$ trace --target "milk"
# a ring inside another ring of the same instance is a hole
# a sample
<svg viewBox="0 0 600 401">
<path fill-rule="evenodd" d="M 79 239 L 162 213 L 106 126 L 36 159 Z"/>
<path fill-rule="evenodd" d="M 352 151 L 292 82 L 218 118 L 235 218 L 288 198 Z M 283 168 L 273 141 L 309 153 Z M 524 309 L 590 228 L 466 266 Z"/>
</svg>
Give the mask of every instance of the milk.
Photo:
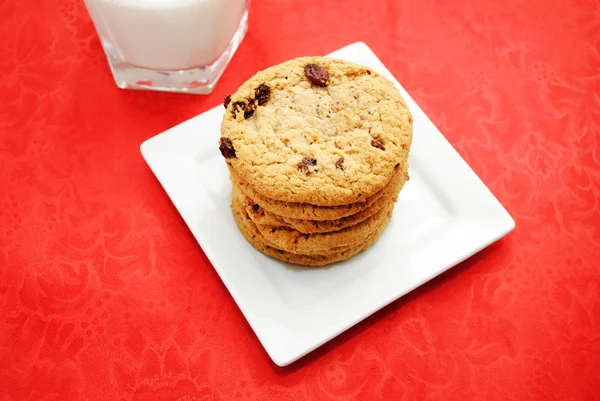
<svg viewBox="0 0 600 401">
<path fill-rule="evenodd" d="M 107 51 L 113 52 L 112 56 L 134 66 L 156 70 L 184 70 L 212 64 L 226 48 L 236 31 L 245 12 L 247 0 L 85 0 L 88 10 L 104 46 Z"/>
</svg>

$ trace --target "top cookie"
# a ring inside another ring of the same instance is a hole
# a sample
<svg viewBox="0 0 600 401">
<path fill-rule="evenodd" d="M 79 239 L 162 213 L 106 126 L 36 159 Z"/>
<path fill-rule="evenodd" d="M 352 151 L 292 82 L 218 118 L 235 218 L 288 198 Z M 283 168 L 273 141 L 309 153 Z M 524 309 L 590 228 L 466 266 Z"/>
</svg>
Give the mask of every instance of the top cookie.
<svg viewBox="0 0 600 401">
<path fill-rule="evenodd" d="M 399 166 L 406 162 L 412 138 L 412 116 L 399 92 L 392 82 L 366 67 L 341 60 L 319 57 L 303 57 L 280 64 L 259 72 L 246 82 L 232 95 L 225 99 L 226 110 L 221 127 L 220 150 L 230 167 L 258 193 L 266 197 L 285 202 L 306 203 L 321 206 L 335 206 L 359 202 L 379 191 L 387 185 Z"/>
</svg>

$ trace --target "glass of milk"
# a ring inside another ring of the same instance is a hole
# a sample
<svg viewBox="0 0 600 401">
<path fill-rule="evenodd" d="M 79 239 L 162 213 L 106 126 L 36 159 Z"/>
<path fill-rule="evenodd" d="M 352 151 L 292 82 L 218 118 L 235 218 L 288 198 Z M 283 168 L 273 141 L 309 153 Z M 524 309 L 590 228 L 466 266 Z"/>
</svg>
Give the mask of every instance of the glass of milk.
<svg viewBox="0 0 600 401">
<path fill-rule="evenodd" d="M 249 0 L 84 0 L 100 39 L 117 85 L 122 88 L 203 94 L 211 93 L 215 85 L 247 32 Z"/>
</svg>

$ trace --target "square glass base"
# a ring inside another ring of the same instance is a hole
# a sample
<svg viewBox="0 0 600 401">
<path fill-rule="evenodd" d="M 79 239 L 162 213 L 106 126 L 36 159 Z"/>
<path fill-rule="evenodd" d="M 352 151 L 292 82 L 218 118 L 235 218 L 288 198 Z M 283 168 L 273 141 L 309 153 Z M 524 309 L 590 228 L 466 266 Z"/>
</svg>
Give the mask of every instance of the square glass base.
<svg viewBox="0 0 600 401">
<path fill-rule="evenodd" d="M 117 87 L 124 89 L 146 90 L 194 94 L 210 94 L 244 38 L 248 28 L 248 12 L 246 11 L 242 18 L 237 31 L 224 51 L 212 64 L 183 70 L 156 70 L 138 67 L 121 60 L 113 44 L 108 40 L 103 39 L 102 44 Z"/>
</svg>

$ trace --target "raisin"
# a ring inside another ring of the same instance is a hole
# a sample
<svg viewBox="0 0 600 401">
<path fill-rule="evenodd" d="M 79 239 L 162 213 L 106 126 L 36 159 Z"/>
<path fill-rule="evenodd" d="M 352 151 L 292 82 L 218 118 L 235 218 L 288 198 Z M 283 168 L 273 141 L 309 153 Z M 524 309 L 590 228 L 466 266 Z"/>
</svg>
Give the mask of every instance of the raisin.
<svg viewBox="0 0 600 401">
<path fill-rule="evenodd" d="M 311 83 L 313 85 L 323 87 L 327 86 L 329 78 L 329 75 L 326 69 L 318 65 L 314 64 L 309 64 L 305 67 L 304 71 L 307 78 Z"/>
<path fill-rule="evenodd" d="M 371 71 L 369 70 L 367 70 L 367 74 L 370 75 L 371 75 Z"/>
<path fill-rule="evenodd" d="M 259 209 L 259 205 L 257 204 L 253 204 L 252 208 L 253 208 L 254 211 L 258 211 Z"/>
<path fill-rule="evenodd" d="M 235 117 L 240 110 L 244 112 L 244 118 L 247 119 L 251 117 L 254 114 L 255 110 L 255 105 L 252 103 L 247 103 L 242 101 L 238 101 L 234 103 L 233 102 L 232 112 L 234 116 Z"/>
<path fill-rule="evenodd" d="M 336 161 L 335 165 L 337 169 L 343 170 L 344 157 L 341 157 Z"/>
<path fill-rule="evenodd" d="M 247 105 L 243 102 L 241 101 L 237 101 L 233 103 L 232 108 L 232 112 L 234 116 L 236 115 L 239 110 L 237 109 L 240 108 L 241 110 L 245 110 L 246 106 Z"/>
<path fill-rule="evenodd" d="M 385 151 L 385 148 L 384 143 L 382 140 L 378 139 L 373 139 L 371 142 L 371 144 L 372 146 L 380 149 L 384 151 Z"/>
<path fill-rule="evenodd" d="M 219 149 L 222 155 L 227 159 L 232 158 L 236 158 L 236 152 L 230 139 L 224 137 L 220 139 L 220 144 Z"/>
<path fill-rule="evenodd" d="M 269 86 L 263 83 L 264 84 L 259 85 L 255 90 L 255 97 L 259 106 L 261 106 L 265 104 L 270 100 L 271 90 Z"/>
<path fill-rule="evenodd" d="M 297 166 L 298 170 L 304 172 L 308 175 L 310 174 L 309 167 L 312 166 L 316 166 L 317 162 L 315 159 L 309 158 L 304 158 Z"/>
<path fill-rule="evenodd" d="M 398 163 L 394 166 L 394 170 L 398 170 L 399 166 L 400 168 L 400 163 Z"/>
<path fill-rule="evenodd" d="M 224 99 L 223 104 L 225 108 L 227 108 L 231 101 L 231 95 L 229 94 L 228 93 Z"/>
</svg>

